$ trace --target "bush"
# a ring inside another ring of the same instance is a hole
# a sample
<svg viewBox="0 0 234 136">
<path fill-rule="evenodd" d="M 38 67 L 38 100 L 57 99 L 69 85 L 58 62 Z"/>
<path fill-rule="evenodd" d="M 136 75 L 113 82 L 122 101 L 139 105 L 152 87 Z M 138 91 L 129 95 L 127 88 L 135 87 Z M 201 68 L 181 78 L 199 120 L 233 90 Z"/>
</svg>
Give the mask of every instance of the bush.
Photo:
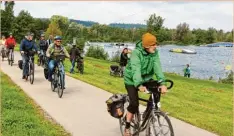
<svg viewBox="0 0 234 136">
<path fill-rule="evenodd" d="M 120 55 L 121 53 L 119 51 L 117 52 L 116 53 L 111 59 L 112 62 L 116 62 L 119 63 L 120 61 Z"/>
<path fill-rule="evenodd" d="M 98 46 L 94 47 L 96 46 L 93 46 L 89 47 L 89 48 L 86 54 L 87 57 L 91 57 L 99 59 L 107 60 L 108 59 L 108 55 L 104 50 L 104 49 Z"/>
<path fill-rule="evenodd" d="M 222 79 L 219 79 L 219 82 L 229 84 L 233 84 L 233 71 L 231 71 L 226 78 Z"/>
</svg>

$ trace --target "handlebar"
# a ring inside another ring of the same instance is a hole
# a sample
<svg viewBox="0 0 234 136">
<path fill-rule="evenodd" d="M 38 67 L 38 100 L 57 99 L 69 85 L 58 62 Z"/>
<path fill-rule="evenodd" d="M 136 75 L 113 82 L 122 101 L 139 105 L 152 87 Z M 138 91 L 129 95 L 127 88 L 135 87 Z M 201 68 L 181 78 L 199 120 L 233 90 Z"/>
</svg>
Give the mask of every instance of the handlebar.
<svg viewBox="0 0 234 136">
<path fill-rule="evenodd" d="M 160 84 L 164 81 L 158 81 L 152 80 L 154 81 L 148 81 L 154 84 L 157 84 L 155 85 L 158 92 L 161 92 L 160 88 L 159 90 Z M 168 90 L 172 88 L 174 84 L 172 80 L 167 79 L 163 82 L 167 82 L 170 83 L 170 86 L 167 86 L 167 88 Z M 144 93 L 145 93 L 149 94 L 153 92 L 148 89 L 150 88 L 146 86 L 146 89 Z M 155 88 L 154 86 L 153 88 Z"/>
</svg>

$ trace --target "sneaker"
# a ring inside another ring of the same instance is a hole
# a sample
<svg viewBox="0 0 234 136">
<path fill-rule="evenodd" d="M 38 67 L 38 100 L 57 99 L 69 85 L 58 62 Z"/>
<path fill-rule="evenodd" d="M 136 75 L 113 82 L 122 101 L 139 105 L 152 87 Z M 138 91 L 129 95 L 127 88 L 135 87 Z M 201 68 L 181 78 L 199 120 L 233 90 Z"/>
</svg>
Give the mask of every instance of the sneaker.
<svg viewBox="0 0 234 136">
<path fill-rule="evenodd" d="M 132 136 L 130 129 L 125 129 L 124 134 L 124 136 Z"/>
</svg>

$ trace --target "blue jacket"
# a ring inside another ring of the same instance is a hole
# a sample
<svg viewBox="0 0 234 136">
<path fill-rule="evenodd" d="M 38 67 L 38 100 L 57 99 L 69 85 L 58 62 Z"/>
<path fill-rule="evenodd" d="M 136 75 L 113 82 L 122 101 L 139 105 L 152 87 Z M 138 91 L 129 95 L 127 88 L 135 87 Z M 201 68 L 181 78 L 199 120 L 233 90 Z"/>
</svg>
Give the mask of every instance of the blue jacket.
<svg viewBox="0 0 234 136">
<path fill-rule="evenodd" d="M 33 49 L 35 49 L 37 52 L 37 47 L 35 42 L 32 40 L 30 41 L 26 39 L 23 39 L 21 42 L 20 47 L 20 51 L 29 51 Z"/>
</svg>

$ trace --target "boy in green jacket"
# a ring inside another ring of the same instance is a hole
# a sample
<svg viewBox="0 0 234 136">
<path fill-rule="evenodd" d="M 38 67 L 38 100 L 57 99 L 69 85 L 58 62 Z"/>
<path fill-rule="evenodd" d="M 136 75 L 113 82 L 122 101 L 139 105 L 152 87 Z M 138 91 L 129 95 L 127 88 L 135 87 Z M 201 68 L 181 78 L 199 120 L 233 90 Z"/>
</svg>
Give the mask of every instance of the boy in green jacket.
<svg viewBox="0 0 234 136">
<path fill-rule="evenodd" d="M 142 92 L 146 91 L 146 87 L 142 85 L 144 82 L 148 81 L 153 78 L 154 74 L 156 75 L 157 79 L 157 80 L 161 80 L 164 81 L 165 79 L 164 75 L 161 68 L 161 65 L 158 52 L 156 49 L 157 45 L 157 41 L 155 36 L 149 33 L 147 33 L 142 36 L 142 40 L 140 41 L 136 44 L 136 48 L 132 53 L 129 61 L 124 72 L 124 81 L 126 90 L 127 90 L 130 101 L 128 108 L 127 117 L 127 123 L 126 123 L 124 136 L 131 136 L 130 125 L 134 113 L 138 112 L 139 103 L 138 98 L 138 89 Z M 166 93 L 167 89 L 163 81 L 160 87 L 161 89 L 161 93 Z"/>
</svg>

